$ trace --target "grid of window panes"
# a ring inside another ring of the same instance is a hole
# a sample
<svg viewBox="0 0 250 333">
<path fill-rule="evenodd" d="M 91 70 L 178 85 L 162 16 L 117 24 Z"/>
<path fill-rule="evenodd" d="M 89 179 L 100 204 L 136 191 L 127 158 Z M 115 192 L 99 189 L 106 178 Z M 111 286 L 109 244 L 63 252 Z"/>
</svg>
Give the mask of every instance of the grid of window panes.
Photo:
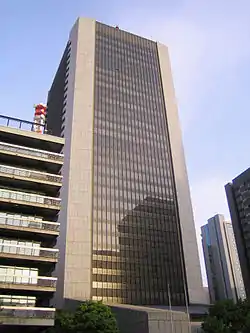
<svg viewBox="0 0 250 333">
<path fill-rule="evenodd" d="M 229 253 L 232 252 L 233 260 L 233 269 L 235 277 L 235 284 L 237 296 L 240 299 L 245 299 L 246 297 L 245 289 L 241 271 L 241 269 L 238 254 L 236 244 L 233 228 L 232 224 L 230 223 L 226 223 L 224 224 L 225 232 L 228 236 L 227 243 L 229 247 L 228 249 Z"/>
<path fill-rule="evenodd" d="M 244 180 L 246 181 L 242 181 L 237 187 L 234 183 L 234 191 L 235 199 L 241 226 L 240 226 L 242 230 L 241 232 L 243 236 L 242 238 L 242 242 L 244 242 L 244 246 L 246 249 L 246 255 L 249 262 L 250 262 L 250 248 L 249 239 L 248 235 L 250 230 L 249 226 L 250 218 L 250 209 L 249 205 L 250 199 L 250 182 L 245 179 Z"/>
<path fill-rule="evenodd" d="M 233 195 L 234 195 L 236 215 L 238 216 L 238 220 L 236 226 L 238 230 L 238 238 L 240 234 L 241 235 L 238 241 L 241 245 L 241 247 L 245 249 L 245 251 L 241 250 L 239 252 L 239 258 L 241 262 L 242 258 L 244 260 L 240 263 L 245 267 L 249 267 L 246 269 L 242 269 L 242 275 L 245 287 L 246 294 L 249 294 L 249 278 L 250 272 L 249 274 L 250 260 L 250 236 L 249 238 L 250 230 L 250 182 L 249 171 L 247 170 L 241 175 L 236 178 L 233 182 Z"/>
<path fill-rule="evenodd" d="M 184 288 L 183 257 L 173 176 L 165 109 L 156 43 L 104 25 L 97 22 L 96 27 L 94 138 L 94 181 L 93 204 L 93 243 L 92 278 L 92 299 L 121 303 L 167 305 L 170 299 L 173 305 L 185 305 Z"/>
</svg>

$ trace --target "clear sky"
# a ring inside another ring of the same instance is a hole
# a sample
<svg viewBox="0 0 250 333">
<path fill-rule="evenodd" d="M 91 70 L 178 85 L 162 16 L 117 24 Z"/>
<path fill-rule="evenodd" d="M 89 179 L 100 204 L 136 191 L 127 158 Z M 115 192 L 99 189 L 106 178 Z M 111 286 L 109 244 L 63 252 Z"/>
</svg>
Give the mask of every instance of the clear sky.
<svg viewBox="0 0 250 333">
<path fill-rule="evenodd" d="M 169 46 L 176 92 L 180 115 L 197 232 L 198 238 L 200 234 L 200 226 L 215 213 L 221 213 L 229 216 L 223 185 L 250 166 L 249 144 L 250 140 L 250 4 L 250 0 L 177 0 L 173 1 L 165 0 L 43 0 L 0 0 L 0 79 L 1 113 L 30 120 L 33 116 L 33 103 L 46 102 L 48 91 L 66 43 L 70 29 L 78 16 L 88 16 L 111 25 L 118 25 L 123 29 L 157 40 Z"/>
</svg>

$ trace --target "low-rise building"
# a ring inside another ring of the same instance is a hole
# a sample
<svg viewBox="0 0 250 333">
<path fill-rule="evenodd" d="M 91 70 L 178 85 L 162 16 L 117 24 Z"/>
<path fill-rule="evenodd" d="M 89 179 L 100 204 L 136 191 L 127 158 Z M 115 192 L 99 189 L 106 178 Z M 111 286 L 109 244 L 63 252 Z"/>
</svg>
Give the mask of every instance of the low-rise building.
<svg viewBox="0 0 250 333">
<path fill-rule="evenodd" d="M 19 128 L 0 125 L 0 299 L 1 307 L 0 316 L 1 328 L 6 329 L 11 326 L 11 332 L 20 331 L 20 325 L 29 327 L 50 326 L 54 324 L 55 309 L 50 306 L 50 300 L 56 289 L 56 277 L 51 277 L 58 259 L 59 253 L 55 246 L 59 230 L 58 214 L 60 210 L 60 202 L 59 193 L 62 183 L 61 169 L 63 164 L 63 156 L 62 151 L 65 139 L 49 135 L 37 133 L 26 128 L 33 123 L 0 116 L 1 123 L 6 119 L 8 125 L 18 125 Z"/>
</svg>

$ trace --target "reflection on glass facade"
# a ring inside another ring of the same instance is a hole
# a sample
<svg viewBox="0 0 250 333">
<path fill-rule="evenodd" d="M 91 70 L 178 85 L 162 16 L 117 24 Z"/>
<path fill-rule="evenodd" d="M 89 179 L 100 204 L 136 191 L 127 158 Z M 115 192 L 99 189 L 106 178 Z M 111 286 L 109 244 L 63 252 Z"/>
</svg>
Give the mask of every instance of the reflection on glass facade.
<svg viewBox="0 0 250 333">
<path fill-rule="evenodd" d="M 156 43 L 96 22 L 94 133 L 94 180 L 93 203 L 93 244 L 92 267 L 92 299 L 131 304 L 167 305 L 170 298 L 173 305 L 184 305 L 186 280 L 183 268 L 183 257 L 176 197 L 168 135 L 167 123 Z"/>
</svg>

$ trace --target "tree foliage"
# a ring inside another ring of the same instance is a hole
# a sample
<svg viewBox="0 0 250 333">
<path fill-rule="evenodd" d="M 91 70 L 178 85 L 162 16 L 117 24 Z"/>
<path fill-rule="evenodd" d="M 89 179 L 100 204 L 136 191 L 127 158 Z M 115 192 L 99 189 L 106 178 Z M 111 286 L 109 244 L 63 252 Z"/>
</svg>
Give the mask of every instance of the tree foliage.
<svg viewBox="0 0 250 333">
<path fill-rule="evenodd" d="M 239 332 L 250 333 L 250 300 L 239 300 L 236 304 L 231 300 L 226 300 L 224 301 L 220 301 L 216 303 L 210 307 L 208 316 L 207 316 L 202 325 L 202 327 L 205 333 L 237 333 Z"/>
<path fill-rule="evenodd" d="M 100 302 L 87 301 L 83 303 L 77 308 L 75 312 L 58 311 L 56 315 L 55 326 L 54 328 L 49 330 L 48 333 L 107 333 L 118 333 L 118 329 L 115 317 L 109 307 Z"/>
<path fill-rule="evenodd" d="M 224 324 L 222 320 L 215 317 L 210 316 L 206 318 L 206 319 L 202 325 L 203 330 L 207 333 L 223 333 L 225 332 L 225 328 Z"/>
</svg>

